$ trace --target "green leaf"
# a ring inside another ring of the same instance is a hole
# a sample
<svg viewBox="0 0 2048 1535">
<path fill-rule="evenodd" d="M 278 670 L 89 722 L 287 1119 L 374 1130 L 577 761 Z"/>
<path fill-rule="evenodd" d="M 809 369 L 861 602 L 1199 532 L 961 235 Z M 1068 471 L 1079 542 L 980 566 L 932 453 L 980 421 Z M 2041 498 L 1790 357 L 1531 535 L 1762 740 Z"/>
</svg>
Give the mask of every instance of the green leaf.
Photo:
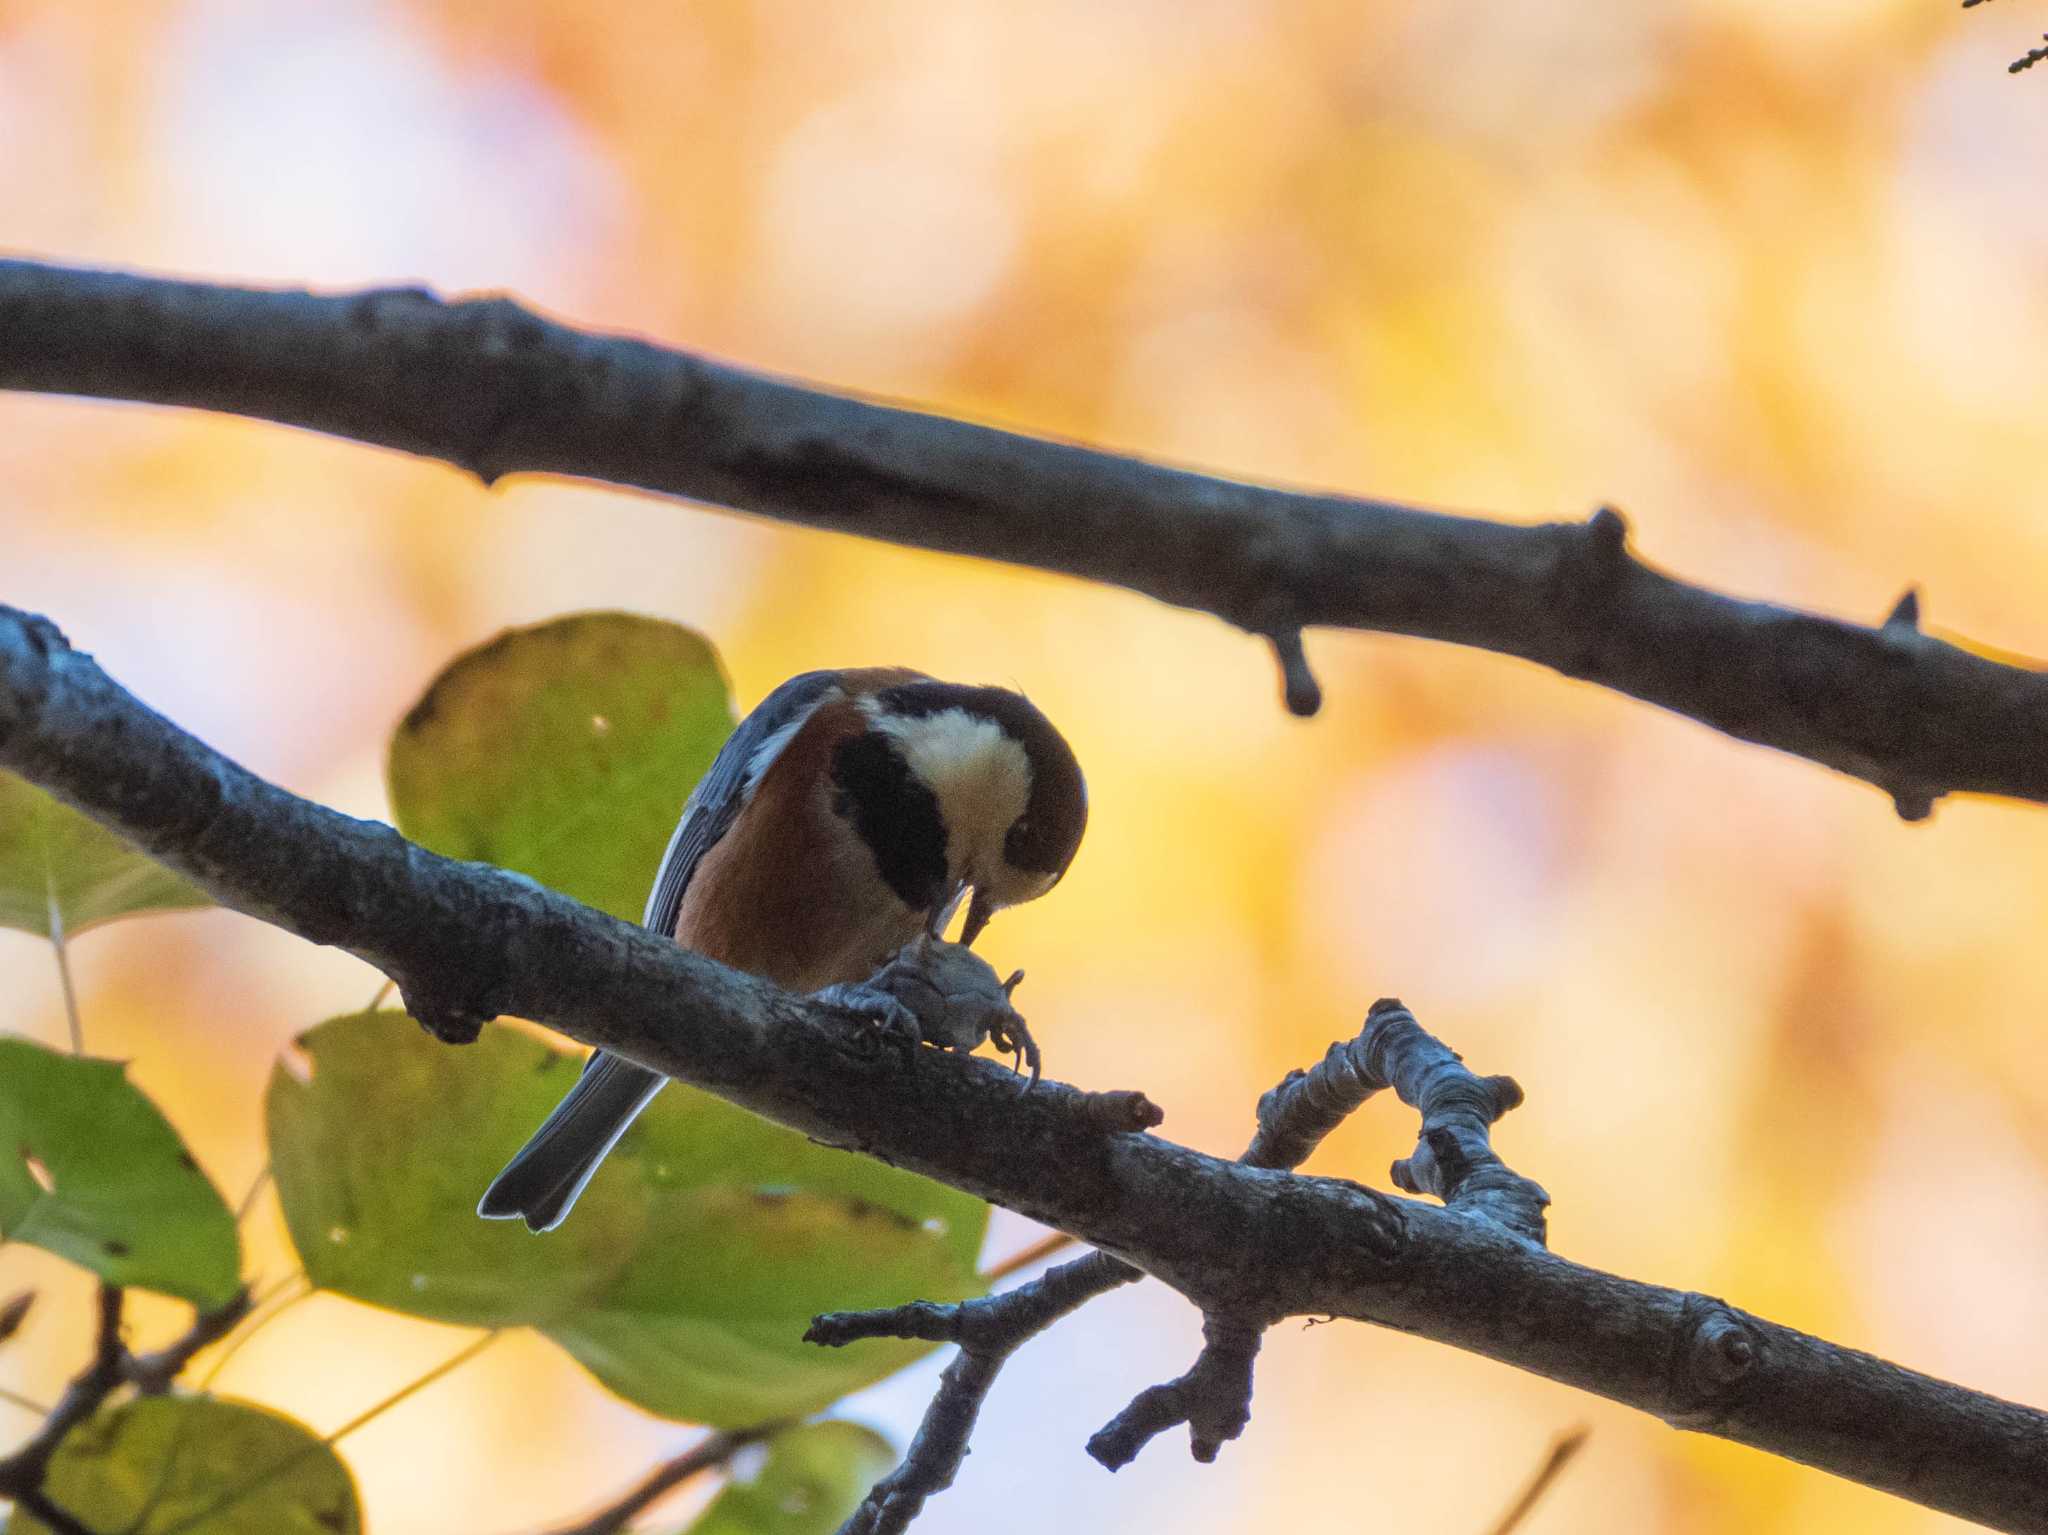
<svg viewBox="0 0 2048 1535">
<path fill-rule="evenodd" d="M 89 1530 L 148 1535 L 357 1535 L 363 1525 L 353 1479 L 335 1452 L 298 1422 L 260 1407 L 228 1399 L 172 1395 L 137 1399 L 87 1420 L 63 1439 L 51 1461 L 44 1490 L 51 1500 Z M 48 1526 L 17 1509 L 7 1524 L 7 1535 L 48 1535 Z"/>
<path fill-rule="evenodd" d="M 239 1284 L 240 1252 L 234 1217 L 161 1113 L 127 1078 L 122 1063 L 63 1054 L 22 1038 L 0 1036 L 0 1238 L 28 1242 L 79 1264 L 111 1283 L 157 1290 L 211 1309 L 228 1301 Z"/>
<path fill-rule="evenodd" d="M 831 1350 L 801 1341 L 811 1318 L 819 1312 L 889 1306 L 915 1299 L 954 1300 L 980 1291 L 978 1280 L 954 1262 L 942 1239 L 889 1210 L 817 1195 L 705 1188 L 663 1191 L 656 1198 L 641 1249 L 600 1297 L 545 1330 L 610 1389 L 657 1414 L 729 1428 L 812 1413 L 928 1353 L 930 1344 L 875 1339 Z"/>
<path fill-rule="evenodd" d="M 515 1029 L 488 1028 L 475 1044 L 458 1050 L 436 1043 L 402 1012 L 382 1011 L 334 1018 L 296 1041 L 311 1077 L 300 1081 L 289 1056 L 272 1071 L 265 1111 L 273 1173 L 288 1229 L 313 1284 L 357 1299 L 438 1321 L 488 1327 L 538 1322 L 559 1314 L 610 1277 L 637 1242 L 644 1213 L 638 1189 L 621 1180 L 598 1181 L 578 1204 L 574 1220 L 540 1240 L 516 1223 L 480 1219 L 474 1208 L 491 1179 L 577 1078 L 578 1061 Z"/>
<path fill-rule="evenodd" d="M 391 742 L 387 776 L 396 824 L 404 834 L 439 853 L 516 870 L 625 920 L 639 920 L 658 864 L 687 796 L 733 727 L 728 690 L 713 649 L 699 634 L 669 623 L 622 613 L 590 613 L 508 632 L 452 662 L 405 718 Z"/>
<path fill-rule="evenodd" d="M 924 1177 L 892 1168 L 870 1157 L 824 1145 L 698 1089 L 671 1082 L 637 1122 L 612 1157 L 639 1160 L 652 1187 L 664 1189 L 719 1185 L 774 1191 L 800 1190 L 891 1210 L 941 1238 L 960 1269 L 972 1272 L 978 1262 L 991 1210 L 983 1200 Z"/>
<path fill-rule="evenodd" d="M 831 1351 L 800 1342 L 812 1313 L 973 1294 L 973 1269 L 988 1211 L 979 1201 L 855 1154 L 834 1151 L 675 1083 L 653 1102 L 557 1230 L 537 1237 L 515 1222 L 484 1222 L 473 1213 L 482 1191 L 575 1079 L 580 1059 L 508 1027 L 487 1030 L 477 1044 L 458 1050 L 435 1043 L 401 1012 L 338 1017 L 300 1038 L 308 1079 L 282 1063 L 269 1084 L 268 1119 L 274 1173 L 288 1228 L 313 1283 L 369 1302 L 451 1323 L 541 1326 L 622 1396 L 662 1414 L 733 1427 L 813 1411 L 917 1358 L 925 1344 L 876 1342 Z"/>
<path fill-rule="evenodd" d="M 68 936 L 122 916 L 142 912 L 187 909 L 213 904 L 204 893 L 113 834 L 35 786 L 11 774 L 0 772 L 0 925 L 49 937 L 53 902 Z"/>
<path fill-rule="evenodd" d="M 751 1477 L 735 1476 L 689 1528 L 686 1535 L 830 1535 L 852 1514 L 871 1485 L 895 1462 L 890 1442 L 867 1428 L 840 1420 L 798 1426 L 773 1438 L 766 1458 Z"/>
</svg>

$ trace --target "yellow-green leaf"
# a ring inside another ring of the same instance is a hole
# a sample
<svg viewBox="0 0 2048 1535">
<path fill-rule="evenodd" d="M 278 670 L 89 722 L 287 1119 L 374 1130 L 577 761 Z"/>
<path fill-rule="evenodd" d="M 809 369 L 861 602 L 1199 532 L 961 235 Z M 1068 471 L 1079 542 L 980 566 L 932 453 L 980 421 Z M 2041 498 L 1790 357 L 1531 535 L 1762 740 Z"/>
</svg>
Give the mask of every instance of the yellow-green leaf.
<svg viewBox="0 0 2048 1535">
<path fill-rule="evenodd" d="M 395 822 L 405 835 L 442 854 L 511 868 L 625 920 L 639 920 L 661 856 L 688 795 L 733 727 L 728 688 L 711 645 L 695 632 L 664 621 L 622 613 L 588 613 L 506 633 L 453 661 L 406 716 L 390 744 L 388 781 Z"/>
<path fill-rule="evenodd" d="M 956 1298 L 979 1289 L 972 1265 L 987 1213 L 981 1202 L 869 1159 L 828 1149 L 674 1083 L 664 1090 L 605 1164 L 561 1227 L 541 1236 L 473 1213 L 482 1191 L 575 1079 L 581 1060 L 511 1028 L 488 1029 L 476 1045 L 457 1050 L 433 1042 L 404 1014 L 389 1011 L 334 1019 L 300 1038 L 302 1073 L 288 1060 L 272 1076 L 268 1104 L 272 1162 L 287 1225 L 313 1283 L 391 1309 L 465 1325 L 537 1325 L 617 1391 L 652 1412 L 732 1427 L 812 1412 L 925 1352 L 924 1344 L 876 1342 L 830 1351 L 800 1341 L 813 1312 Z"/>
<path fill-rule="evenodd" d="M 358 1535 L 362 1521 L 352 1476 L 334 1452 L 302 1424 L 270 1410 L 230 1399 L 175 1395 L 140 1398 L 92 1417 L 64 1438 L 50 1463 L 44 1491 L 54 1503 L 87 1529 L 131 1535 Z M 7 1535 L 49 1535 L 48 1525 L 17 1509 L 7 1525 Z"/>
<path fill-rule="evenodd" d="M 545 1330 L 614 1392 L 657 1414 L 729 1428 L 816 1412 L 848 1393 L 885 1377 L 929 1351 L 927 1343 L 873 1339 L 831 1350 L 802 1341 L 811 1318 L 820 1312 L 890 1306 L 918 1299 L 949 1301 L 980 1292 L 979 1280 L 955 1262 L 941 1238 L 890 1210 L 802 1192 L 774 1193 L 714 1187 L 664 1191 L 655 1198 L 641 1247 L 608 1288 Z"/>
<path fill-rule="evenodd" d="M 240 1252 L 234 1217 L 163 1115 L 127 1078 L 122 1063 L 63 1054 L 26 1039 L 0 1036 L 0 1237 L 45 1248 L 114 1283 L 160 1291 L 211 1309 L 230 1299 L 239 1282 Z"/>
<path fill-rule="evenodd" d="M 53 904 L 68 935 L 125 915 L 200 907 L 212 904 L 203 892 L 102 827 L 35 786 L 11 774 L 0 772 L 0 925 L 49 937 Z"/>
<path fill-rule="evenodd" d="M 486 1327 L 539 1322 L 557 1314 L 608 1279 L 637 1241 L 643 1213 L 639 1190 L 614 1183 L 589 1189 L 571 1221 L 542 1241 L 517 1223 L 480 1220 L 475 1204 L 504 1161 L 577 1078 L 578 1061 L 513 1028 L 488 1028 L 474 1045 L 457 1050 L 431 1040 L 405 1013 L 389 1010 L 334 1018 L 298 1038 L 298 1052 L 272 1070 L 266 1112 L 273 1174 L 288 1229 L 312 1283 L 356 1299 L 444 1322 Z"/>
<path fill-rule="evenodd" d="M 977 1267 L 991 1208 L 979 1198 L 859 1154 L 824 1145 L 702 1091 L 672 1082 L 635 1124 L 612 1157 L 640 1161 L 650 1186 L 662 1189 L 717 1185 L 766 1190 L 800 1190 L 891 1210 L 941 1239 L 961 1270 Z"/>
</svg>

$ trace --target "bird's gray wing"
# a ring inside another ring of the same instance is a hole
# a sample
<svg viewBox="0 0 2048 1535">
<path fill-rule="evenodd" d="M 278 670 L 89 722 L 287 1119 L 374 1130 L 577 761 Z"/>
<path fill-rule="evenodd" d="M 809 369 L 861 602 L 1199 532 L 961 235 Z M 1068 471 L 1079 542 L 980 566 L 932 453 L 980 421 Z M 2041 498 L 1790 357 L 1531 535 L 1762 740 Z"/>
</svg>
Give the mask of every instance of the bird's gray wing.
<svg viewBox="0 0 2048 1535">
<path fill-rule="evenodd" d="M 823 670 L 799 674 L 777 687 L 739 724 L 689 797 L 660 864 L 642 919 L 646 929 L 673 935 L 685 891 L 703 857 L 731 827 L 760 776 L 837 683 L 838 672 Z"/>
<path fill-rule="evenodd" d="M 657 1073 L 601 1049 L 590 1056 L 577 1083 L 487 1190 L 477 1209 L 486 1218 L 523 1218 L 535 1232 L 558 1226 L 607 1154 L 667 1080 Z M 838 673 L 819 670 L 794 677 L 773 691 L 734 731 L 690 796 L 662 859 L 642 922 L 647 929 L 673 935 L 684 893 L 703 857 L 731 827 L 761 775 L 835 685 Z"/>
</svg>

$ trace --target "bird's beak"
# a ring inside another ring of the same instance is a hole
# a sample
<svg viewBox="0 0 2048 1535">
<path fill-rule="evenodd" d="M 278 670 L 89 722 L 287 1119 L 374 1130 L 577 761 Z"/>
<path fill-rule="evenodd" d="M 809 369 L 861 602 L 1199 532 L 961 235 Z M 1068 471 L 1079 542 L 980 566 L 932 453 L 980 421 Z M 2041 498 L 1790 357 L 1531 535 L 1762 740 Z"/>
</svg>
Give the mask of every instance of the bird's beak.
<svg viewBox="0 0 2048 1535">
<path fill-rule="evenodd" d="M 992 900 L 982 888 L 976 887 L 968 908 L 968 912 L 959 942 L 964 946 L 971 946 L 994 915 L 995 907 Z"/>
<path fill-rule="evenodd" d="M 934 909 L 927 924 L 927 933 L 934 938 L 941 938 L 945 930 L 950 924 L 968 890 L 967 882 L 962 881 L 948 898 Z"/>
</svg>

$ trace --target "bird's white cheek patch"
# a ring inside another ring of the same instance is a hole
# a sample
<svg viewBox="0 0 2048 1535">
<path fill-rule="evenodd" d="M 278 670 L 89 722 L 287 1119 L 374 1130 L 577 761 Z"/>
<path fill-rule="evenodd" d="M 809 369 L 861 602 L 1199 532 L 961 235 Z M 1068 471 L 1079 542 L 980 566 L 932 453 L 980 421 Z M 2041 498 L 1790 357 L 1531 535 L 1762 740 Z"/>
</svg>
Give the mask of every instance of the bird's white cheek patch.
<svg viewBox="0 0 2048 1535">
<path fill-rule="evenodd" d="M 876 723 L 893 737 L 910 769 L 936 794 L 949 833 L 948 860 L 957 871 L 1000 868 L 1004 837 L 1028 805 L 1031 782 L 1030 763 L 1021 745 L 990 720 L 958 708 L 916 718 L 883 718 Z"/>
</svg>

